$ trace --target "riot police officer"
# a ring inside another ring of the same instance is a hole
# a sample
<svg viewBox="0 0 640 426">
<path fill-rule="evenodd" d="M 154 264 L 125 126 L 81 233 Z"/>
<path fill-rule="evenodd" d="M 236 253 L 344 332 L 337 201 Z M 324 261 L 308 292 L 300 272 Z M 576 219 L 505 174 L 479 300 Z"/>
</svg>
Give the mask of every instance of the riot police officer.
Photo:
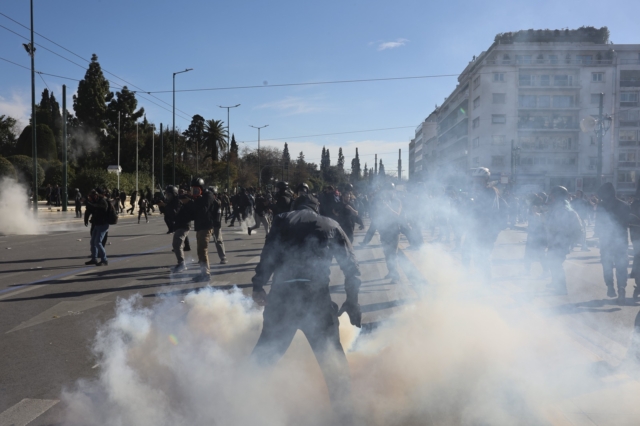
<svg viewBox="0 0 640 426">
<path fill-rule="evenodd" d="M 270 205 L 270 209 L 275 216 L 281 213 L 288 212 L 291 210 L 292 202 L 292 194 L 288 191 L 289 187 L 287 182 L 281 181 L 276 184 L 278 191 L 275 198 L 275 203 Z"/>
<path fill-rule="evenodd" d="M 251 357 L 259 364 L 271 365 L 284 355 L 297 331 L 301 329 L 307 338 L 324 375 L 333 409 L 338 415 L 348 415 L 350 390 L 349 367 L 340 340 L 338 329 L 338 318 L 342 312 L 347 312 L 353 325 L 361 327 L 361 313 L 358 300 L 360 270 L 352 247 L 345 234 L 335 221 L 318 214 L 319 201 L 309 194 L 298 198 L 296 210 L 275 216 L 271 231 L 268 235 L 253 280 L 253 299 L 259 304 L 265 306 L 262 332 Z M 331 299 L 329 288 L 330 280 L 330 267 L 333 257 L 337 260 L 345 276 L 346 301 L 340 309 Z M 268 296 L 263 288 L 273 274 L 271 290 Z"/>
</svg>

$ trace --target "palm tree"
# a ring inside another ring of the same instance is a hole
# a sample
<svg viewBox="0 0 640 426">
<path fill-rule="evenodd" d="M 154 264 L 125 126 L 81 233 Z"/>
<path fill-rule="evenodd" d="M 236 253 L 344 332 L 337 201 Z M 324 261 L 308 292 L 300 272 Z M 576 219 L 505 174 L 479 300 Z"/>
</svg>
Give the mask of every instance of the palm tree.
<svg viewBox="0 0 640 426">
<path fill-rule="evenodd" d="M 227 145 L 227 131 L 222 120 L 209 119 L 205 123 L 205 132 L 204 130 L 205 143 L 211 147 L 211 155 L 212 161 L 218 161 L 220 151 L 225 152 Z"/>
</svg>

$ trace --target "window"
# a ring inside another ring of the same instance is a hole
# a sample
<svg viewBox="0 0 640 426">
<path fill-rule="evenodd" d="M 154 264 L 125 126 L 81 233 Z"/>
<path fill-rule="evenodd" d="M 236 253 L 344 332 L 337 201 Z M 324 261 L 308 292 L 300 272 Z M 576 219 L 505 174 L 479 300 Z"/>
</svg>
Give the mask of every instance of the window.
<svg viewBox="0 0 640 426">
<path fill-rule="evenodd" d="M 473 165 L 475 166 L 479 166 L 479 157 L 474 157 L 473 160 Z"/>
<path fill-rule="evenodd" d="M 480 97 L 478 97 L 474 99 L 473 104 L 474 109 L 479 107 L 480 103 Z"/>
<path fill-rule="evenodd" d="M 592 82 L 603 82 L 604 80 L 604 73 L 602 72 L 595 72 L 593 73 L 592 74 Z"/>
<path fill-rule="evenodd" d="M 519 107 L 524 108 L 536 108 L 536 96 L 534 95 L 519 95 Z"/>
<path fill-rule="evenodd" d="M 620 100 L 621 104 L 637 104 L 638 100 L 638 93 L 636 92 L 622 92 L 620 95 Z M 630 105 L 625 105 L 628 106 L 632 106 Z"/>
<path fill-rule="evenodd" d="M 477 137 L 472 140 L 472 147 L 474 148 L 478 148 L 479 146 L 479 137 Z"/>
<path fill-rule="evenodd" d="M 637 131 L 635 130 L 620 130 L 619 133 L 619 140 L 622 142 L 626 142 L 637 141 Z"/>
<path fill-rule="evenodd" d="M 495 114 L 493 115 L 492 116 L 492 124 L 505 124 L 506 122 L 506 115 L 500 114 Z"/>
<path fill-rule="evenodd" d="M 492 145 L 501 146 L 506 144 L 506 136 L 504 135 L 493 135 L 492 138 Z"/>
<path fill-rule="evenodd" d="M 542 96 L 538 96 L 537 103 L 537 107 L 540 108 L 549 108 L 551 107 L 550 98 L 552 98 L 548 95 L 540 95 Z"/>
<path fill-rule="evenodd" d="M 478 128 L 480 124 L 480 118 L 478 117 L 474 119 L 472 123 L 472 128 Z"/>
<path fill-rule="evenodd" d="M 635 183 L 636 172 L 634 171 L 619 171 L 618 173 L 618 177 L 617 181 L 620 183 Z"/>
<path fill-rule="evenodd" d="M 530 55 L 516 55 L 516 62 L 520 64 L 531 64 L 532 60 L 531 62 L 532 56 Z"/>
<path fill-rule="evenodd" d="M 618 162 L 618 166 L 623 167 L 635 167 L 636 165 L 636 153 L 634 152 L 620 152 L 619 155 Z"/>
<path fill-rule="evenodd" d="M 493 93 L 493 104 L 505 104 L 506 102 L 506 94 L 502 93 Z"/>
<path fill-rule="evenodd" d="M 572 78 L 572 76 L 566 75 L 554 75 L 554 86 L 571 86 Z"/>
<path fill-rule="evenodd" d="M 474 88 L 477 88 L 480 84 L 480 76 L 477 76 L 474 80 Z"/>
<path fill-rule="evenodd" d="M 550 75 L 541 75 L 539 76 L 540 86 L 550 86 Z"/>
<path fill-rule="evenodd" d="M 593 59 L 593 56 L 591 55 L 576 55 L 576 62 L 579 64 L 591 64 Z"/>
<path fill-rule="evenodd" d="M 529 86 L 533 85 L 533 76 L 529 74 L 520 74 L 519 77 L 519 85 L 522 86 Z"/>
<path fill-rule="evenodd" d="M 620 70 L 620 87 L 640 87 L 640 70 Z"/>
<path fill-rule="evenodd" d="M 496 82 L 504 82 L 505 80 L 505 74 L 503 73 L 493 73 L 493 81 Z"/>
<path fill-rule="evenodd" d="M 504 166 L 504 156 L 492 156 L 491 166 L 495 167 L 498 166 Z"/>
<path fill-rule="evenodd" d="M 544 62 L 544 56 L 542 54 L 538 54 L 540 55 L 537 55 L 536 59 L 536 63 L 539 64 L 543 64 Z"/>
<path fill-rule="evenodd" d="M 599 105 L 600 98 L 600 94 L 598 93 L 594 94 L 591 94 L 590 97 L 590 103 L 593 105 Z"/>
<path fill-rule="evenodd" d="M 557 96 L 553 96 L 552 101 L 554 109 L 555 108 L 564 108 L 573 107 L 574 105 L 573 100 L 573 96 L 569 96 L 559 95 Z"/>
<path fill-rule="evenodd" d="M 550 64 L 558 64 L 559 61 L 558 56 L 559 55 L 549 55 L 549 58 Z"/>
<path fill-rule="evenodd" d="M 589 165 L 588 163 L 589 169 L 595 169 L 597 166 L 598 161 L 598 157 L 589 157 Z"/>
<path fill-rule="evenodd" d="M 504 54 L 503 57 L 502 63 L 505 64 L 510 64 L 511 61 L 510 58 L 509 54 Z"/>
<path fill-rule="evenodd" d="M 632 122 L 639 121 L 640 119 L 640 110 L 622 110 L 619 112 L 620 122 Z"/>
</svg>

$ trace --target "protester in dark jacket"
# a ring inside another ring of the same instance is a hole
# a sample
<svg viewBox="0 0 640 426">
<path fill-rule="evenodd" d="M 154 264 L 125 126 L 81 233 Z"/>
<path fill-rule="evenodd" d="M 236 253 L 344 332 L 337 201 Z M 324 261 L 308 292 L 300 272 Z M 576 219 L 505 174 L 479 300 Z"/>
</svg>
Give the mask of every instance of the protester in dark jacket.
<svg viewBox="0 0 640 426">
<path fill-rule="evenodd" d="M 87 226 L 90 220 L 92 224 L 91 233 L 91 259 L 84 264 L 90 265 L 94 264 L 98 266 L 104 266 L 108 265 L 108 261 L 105 249 L 103 245 L 103 241 L 109 229 L 108 212 L 108 202 L 101 190 L 92 190 L 87 199 L 87 208 L 85 214 L 85 226 Z M 100 257 L 100 263 L 96 260 Z"/>
</svg>

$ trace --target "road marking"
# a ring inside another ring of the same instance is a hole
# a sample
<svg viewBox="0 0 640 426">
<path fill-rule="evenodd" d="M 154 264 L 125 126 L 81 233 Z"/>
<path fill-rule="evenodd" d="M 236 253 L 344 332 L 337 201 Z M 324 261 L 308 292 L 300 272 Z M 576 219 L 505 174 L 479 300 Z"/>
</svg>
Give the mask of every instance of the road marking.
<svg viewBox="0 0 640 426">
<path fill-rule="evenodd" d="M 260 256 L 256 256 L 252 258 L 245 262 L 245 264 L 254 263 L 259 263 L 261 258 Z"/>
<path fill-rule="evenodd" d="M 87 310 L 106 304 L 111 303 L 108 301 L 82 300 L 84 301 L 63 301 L 15 327 L 4 334 L 7 334 L 53 320 L 72 315 L 77 315 Z"/>
<path fill-rule="evenodd" d="M 153 234 L 147 234 L 149 235 L 144 235 L 130 238 L 124 239 L 122 240 L 124 241 L 128 241 L 137 239 L 142 238 L 148 237 L 149 236 Z"/>
<path fill-rule="evenodd" d="M 40 285 L 20 286 L 20 289 L 4 295 L 0 295 L 0 300 L 6 299 L 17 295 L 23 293 L 40 288 L 46 286 L 46 284 L 42 284 Z M 9 290 L 13 290 L 11 289 L 6 289 Z M 22 288 L 25 287 L 27 288 Z"/>
<path fill-rule="evenodd" d="M 23 399 L 23 400 L 1 413 L 0 414 L 0 425 L 21 426 L 25 426 L 43 414 L 58 403 L 60 400 L 28 399 Z"/>
</svg>

